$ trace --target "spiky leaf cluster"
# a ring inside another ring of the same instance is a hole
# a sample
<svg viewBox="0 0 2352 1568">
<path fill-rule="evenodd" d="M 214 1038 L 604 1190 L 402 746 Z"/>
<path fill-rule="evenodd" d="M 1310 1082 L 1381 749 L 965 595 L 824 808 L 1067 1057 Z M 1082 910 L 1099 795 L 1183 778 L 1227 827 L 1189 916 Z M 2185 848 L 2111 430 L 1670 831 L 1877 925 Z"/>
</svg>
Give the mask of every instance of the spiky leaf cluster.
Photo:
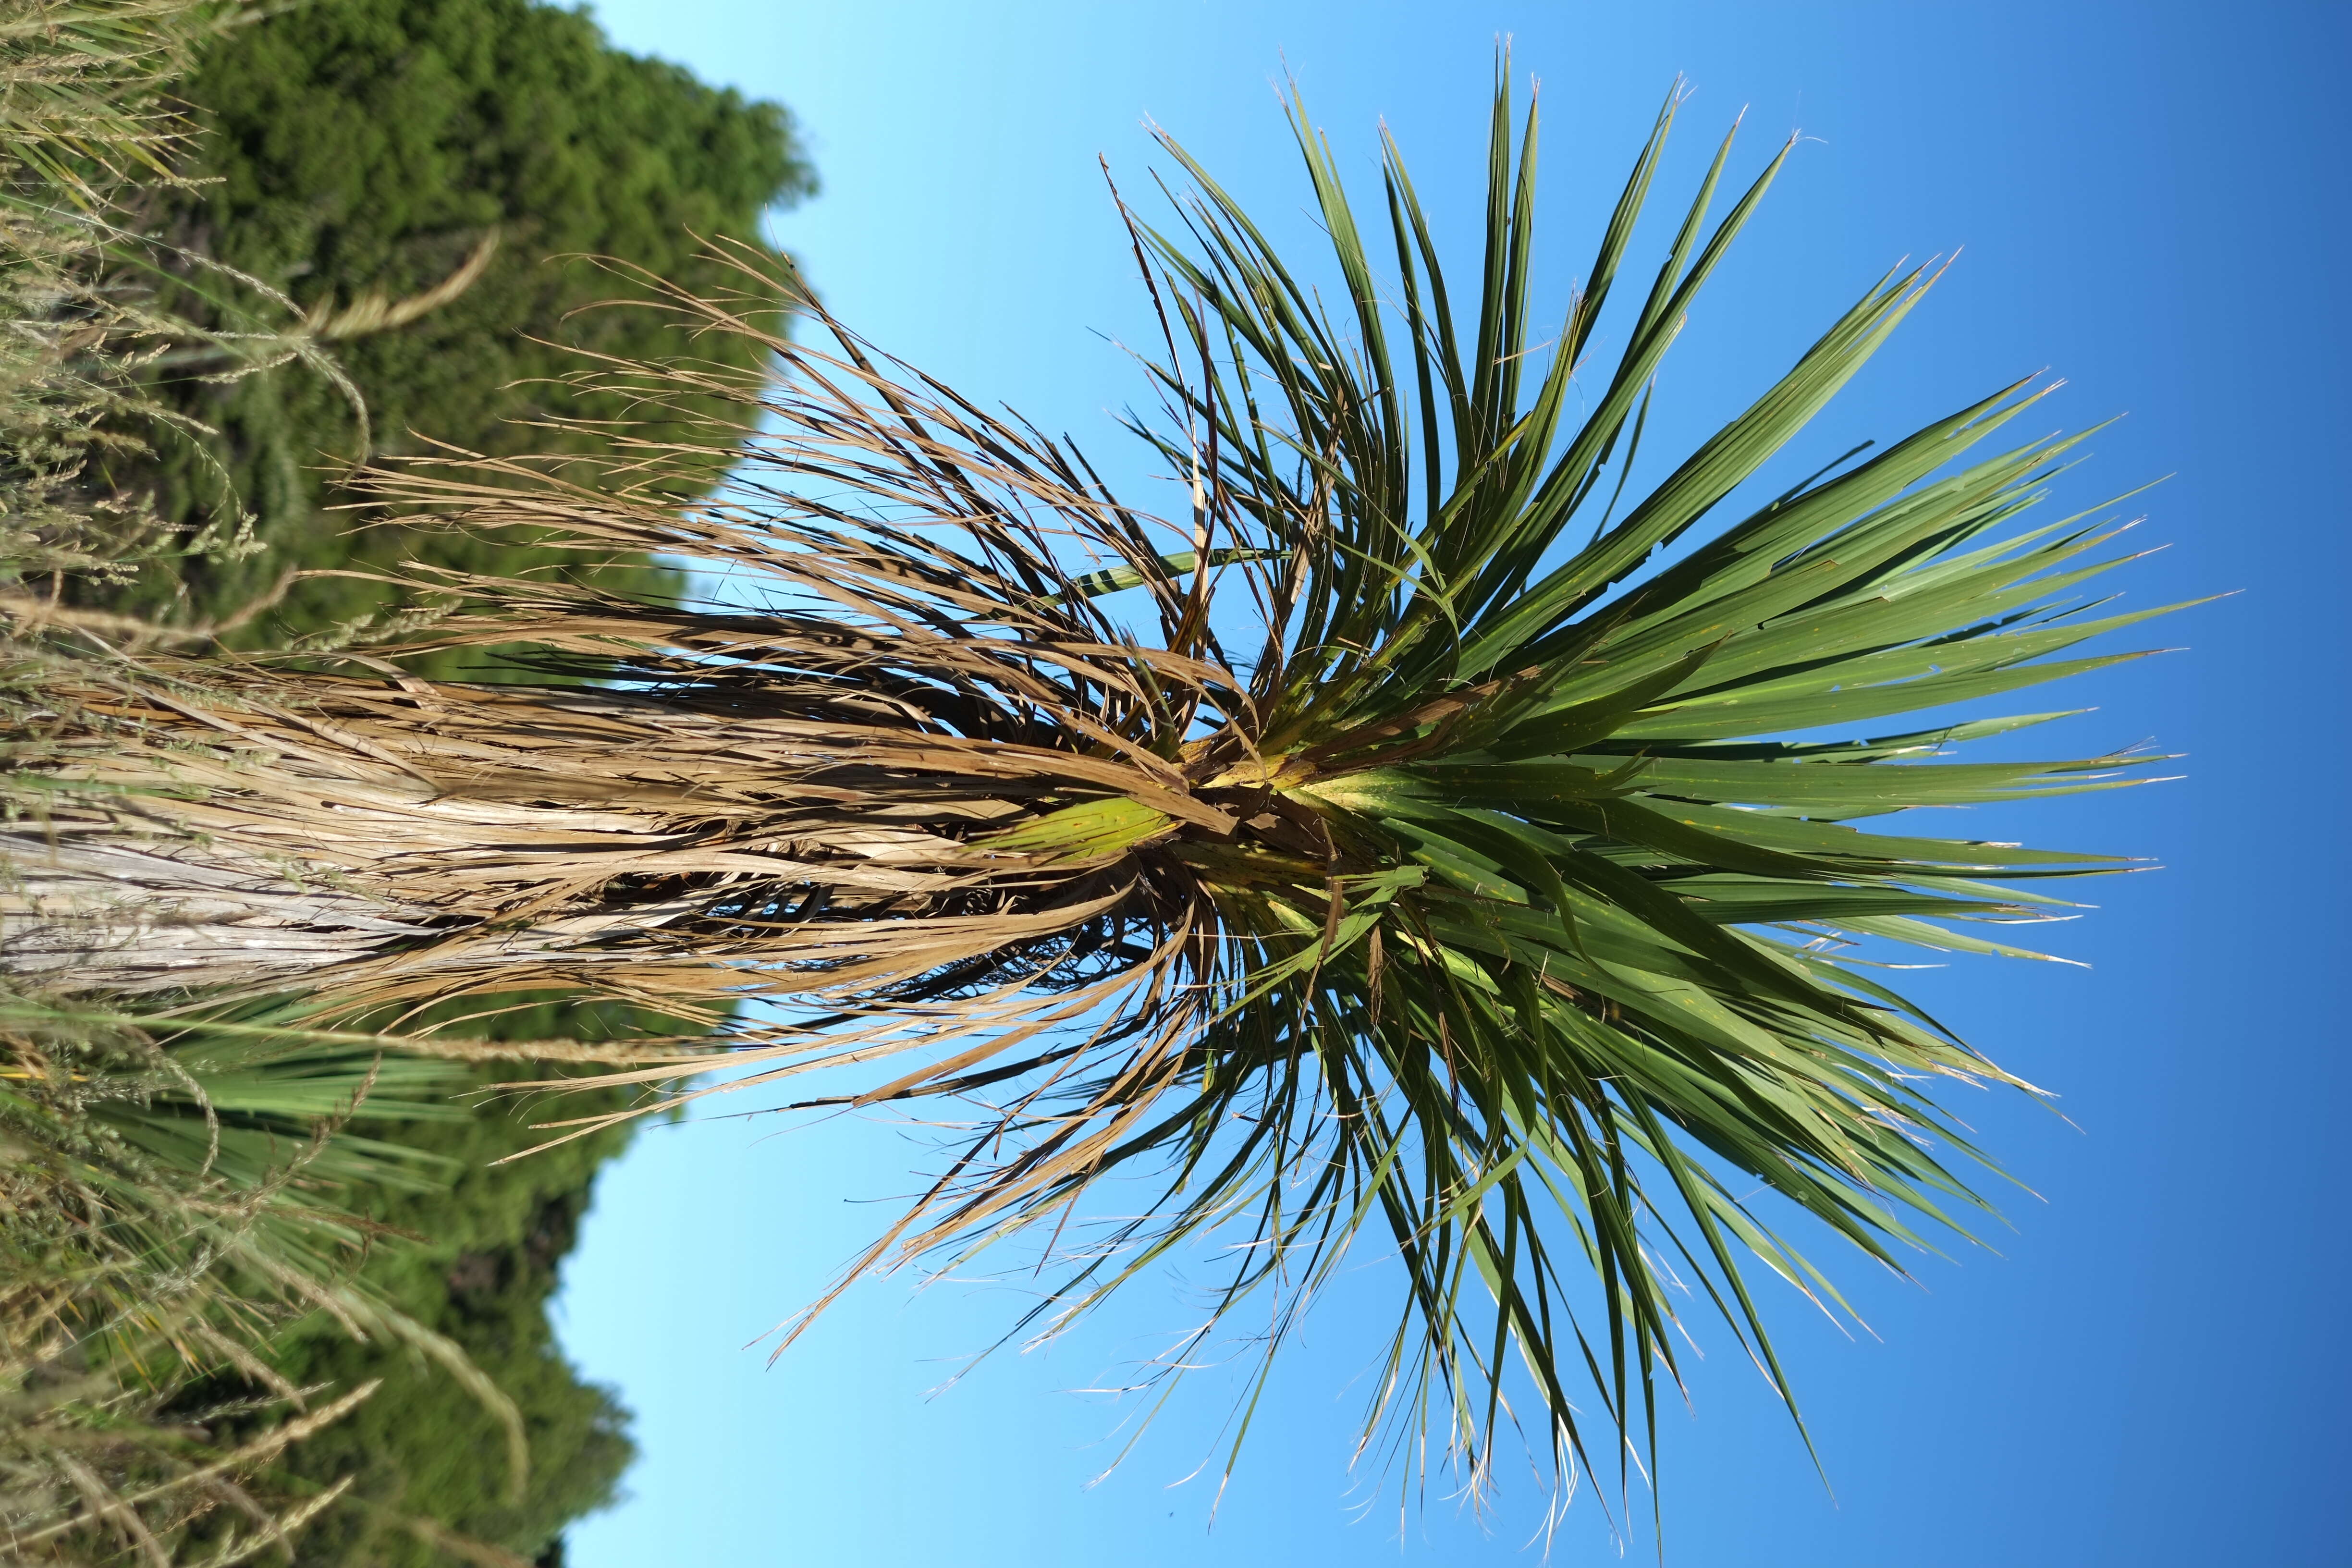
<svg viewBox="0 0 2352 1568">
<path fill-rule="evenodd" d="M 807 1105 L 962 1102 L 977 1131 L 851 1273 L 1034 1236 L 1069 1267 L 1026 1324 L 1050 1333 L 1160 1259 L 1212 1236 L 1235 1244 L 1207 1327 L 1261 1289 L 1275 1293 L 1273 1345 L 1367 1227 L 1400 1259 L 1403 1289 L 1367 1430 L 1441 1430 L 1477 1481 L 1512 1421 L 1567 1474 L 1649 1426 L 1659 1377 L 1676 1375 L 1679 1304 L 1706 1300 L 1777 1378 L 1752 1265 L 1837 1303 L 1774 1219 L 1793 1212 L 1884 1262 L 1979 1207 L 1939 1087 L 2010 1078 L 1871 974 L 1864 943 L 2015 954 L 2002 930 L 2058 908 L 2051 880 L 2118 869 L 2112 858 L 1875 829 L 1889 814 L 2114 786 L 2133 758 L 1953 762 L 1950 749 L 2051 715 L 1902 722 L 2113 662 L 2069 650 L 2141 617 L 2085 610 L 2077 590 L 2115 562 L 2105 525 L 2028 519 L 2069 441 L 1996 441 L 2041 395 L 2020 384 L 1759 503 L 1739 498 L 1914 308 L 1930 276 L 1880 279 L 1741 415 L 1671 466 L 1641 450 L 1659 362 L 1788 155 L 1783 150 L 1711 225 L 1727 138 L 1646 282 L 1622 276 L 1675 110 L 1662 111 L 1557 333 L 1531 323 L 1536 115 L 1516 130 L 1507 88 L 1495 102 L 1481 278 L 1459 311 L 1400 153 L 1385 149 L 1382 223 L 1362 224 L 1302 108 L 1295 126 L 1339 283 L 1326 297 L 1173 142 L 1195 189 L 1163 231 L 1129 221 L 1166 331 L 1162 416 L 1135 427 L 1191 491 L 1191 517 L 1162 522 L 1119 501 L 1075 448 L 877 354 L 839 325 L 832 353 L 765 335 L 726 299 L 668 296 L 698 331 L 751 336 L 781 362 L 768 379 L 708 362 L 590 364 L 581 375 L 646 418 L 601 459 L 412 461 L 373 481 L 434 526 L 528 531 L 583 553 L 663 551 L 725 578 L 718 602 L 656 604 L 577 584 L 427 577 L 445 608 L 432 631 L 362 655 L 207 668 L 148 654 L 51 683 L 87 724 L 46 736 L 49 859 L 15 845 L 46 904 L 0 904 L 21 951 L 127 987 L 302 984 L 356 1012 L 542 984 L 601 990 L 682 1016 L 765 997 L 727 1027 L 742 1070 L 691 1094 L 800 1085 Z M 478 688 L 418 679 L 400 661 L 464 647 L 531 647 L 535 682 Z M 137 909 L 73 925 L 48 917 L 117 868 L 142 879 Z M 636 1049 L 620 1080 L 682 1086 L 710 1057 Z M 671 478 L 719 451 L 740 458 L 718 497 L 681 507 Z M 723 398 L 740 412 L 682 448 L 675 422 Z M 1573 1401 L 1597 1389 L 1605 1442 Z"/>
</svg>

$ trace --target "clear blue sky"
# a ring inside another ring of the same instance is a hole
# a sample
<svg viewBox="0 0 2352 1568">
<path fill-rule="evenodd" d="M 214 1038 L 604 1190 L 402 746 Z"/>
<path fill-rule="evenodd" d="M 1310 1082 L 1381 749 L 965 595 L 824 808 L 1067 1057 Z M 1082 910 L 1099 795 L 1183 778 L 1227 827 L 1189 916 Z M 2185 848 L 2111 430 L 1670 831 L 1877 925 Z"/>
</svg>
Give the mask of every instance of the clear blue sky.
<svg viewBox="0 0 2352 1568">
<path fill-rule="evenodd" d="M 1142 332 L 1130 268 L 1094 158 L 1143 189 L 1150 116 L 1297 234 L 1300 189 L 1270 83 L 1287 62 L 1349 166 L 1368 174 L 1385 116 L 1439 214 L 1469 224 L 1495 38 L 1544 84 L 1550 286 L 1563 291 L 1660 96 L 1677 71 L 1694 85 L 1667 189 L 1745 107 L 1747 169 L 1792 128 L 1810 137 L 1675 349 L 1661 397 L 1684 440 L 1741 405 L 1870 279 L 1899 258 L 1965 248 L 1956 269 L 1790 462 L 1797 471 L 2044 365 L 2069 380 L 2056 417 L 2074 426 L 2127 413 L 2063 489 L 2078 506 L 2160 475 L 2143 534 L 2173 546 L 2125 584 L 2135 604 L 2242 588 L 2169 628 L 2191 651 L 2094 678 L 2070 738 L 2087 751 L 2152 738 L 2187 754 L 2185 782 L 2039 806 L 2018 827 L 2048 843 L 2156 856 L 2168 868 L 2122 881 L 2056 944 L 2091 969 L 1973 963 L 1917 977 L 1917 990 L 2009 1067 L 2059 1090 L 2067 1119 L 1990 1097 L 1967 1112 L 2021 1182 L 2000 1249 L 1922 1260 L 1916 1286 L 1847 1269 L 1877 1338 L 1848 1342 L 1789 1297 L 1773 1302 L 1836 1497 L 1826 1492 L 1766 1388 L 1719 1333 L 1665 1431 L 1665 1560 L 1676 1568 L 2348 1563 L 2345 1206 L 2334 1197 L 2351 1073 L 2336 987 L 2344 970 L 2347 340 L 2344 283 L 2352 11 L 2332 5 L 1199 4 L 608 0 L 597 11 L 616 39 L 795 110 L 826 191 L 775 225 L 839 315 L 891 351 L 1115 454 L 1110 411 L 1140 393 L 1112 338 Z M 1101 1486 L 1123 1410 L 1087 1394 L 1186 1320 L 1175 1280 L 1044 1355 L 989 1362 L 953 1390 L 926 1397 L 1018 1307 L 1008 1289 L 869 1284 L 772 1370 L 751 1342 L 816 1290 L 905 1188 L 922 1147 L 886 1123 L 655 1128 L 603 1179 L 561 1302 L 566 1346 L 638 1412 L 634 1499 L 573 1532 L 579 1568 L 670 1563 L 943 1565 L 1530 1562 L 1538 1499 L 1521 1483 L 1482 1522 L 1435 1495 L 1400 1529 L 1392 1479 L 1347 1469 L 1360 1373 L 1386 1303 L 1376 1259 L 1323 1308 L 1213 1521 L 1213 1479 L 1171 1484 L 1210 1456 L 1232 1384 L 1206 1376 Z M 1559 1563 L 1619 1561 L 1607 1514 L 1583 1497 L 1552 1552 Z M 1656 1561 L 1639 1498 L 1624 1561 Z"/>
</svg>

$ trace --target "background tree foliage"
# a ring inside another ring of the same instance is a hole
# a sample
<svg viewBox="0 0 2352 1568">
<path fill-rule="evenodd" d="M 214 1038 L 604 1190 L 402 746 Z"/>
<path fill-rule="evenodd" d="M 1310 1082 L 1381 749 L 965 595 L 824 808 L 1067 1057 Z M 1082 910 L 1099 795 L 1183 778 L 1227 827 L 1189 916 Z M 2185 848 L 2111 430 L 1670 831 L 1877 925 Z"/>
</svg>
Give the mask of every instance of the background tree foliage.
<svg viewBox="0 0 2352 1568">
<path fill-rule="evenodd" d="M 403 1237 L 383 1243 L 362 1272 L 365 1281 L 422 1325 L 452 1340 L 520 1408 L 529 1439 L 531 1468 L 520 1502 L 509 1494 L 506 1432 L 496 1416 L 447 1373 L 398 1342 L 356 1342 L 320 1315 L 279 1340 L 275 1365 L 294 1383 L 340 1391 L 383 1380 L 379 1394 L 287 1457 L 280 1468 L 320 1487 L 353 1476 L 350 1500 L 313 1521 L 299 1541 L 299 1563 L 415 1568 L 449 1562 L 448 1537 L 489 1544 L 534 1561 L 561 1562 L 561 1533 L 572 1521 L 611 1501 L 635 1449 L 626 1432 L 628 1415 L 607 1388 L 583 1383 L 559 1347 L 546 1311 L 599 1167 L 626 1146 L 625 1134 L 602 1133 L 509 1165 L 493 1164 L 545 1139 L 528 1125 L 551 1112 L 492 1095 L 468 1121 L 372 1124 L 368 1132 L 437 1158 L 446 1184 L 425 1191 L 374 1190 L 357 1205 Z M 606 1037 L 663 1026 L 613 1005 L 552 1003 L 508 1014 L 481 1034 L 489 1038 Z M 472 1091 L 541 1069 L 503 1063 L 471 1069 Z M 186 1404 L 224 1401 L 237 1391 L 224 1381 L 191 1392 Z M 615 1110 L 628 1098 L 609 1090 L 566 1098 L 564 1115 L 575 1099 Z"/>
<path fill-rule="evenodd" d="M 84 473 L 99 512 L 181 530 L 179 548 L 110 573 L 42 560 L 79 602 L 180 622 L 226 622 L 259 605 L 226 640 L 278 646 L 396 609 L 383 584 L 352 577 L 284 581 L 292 569 L 373 568 L 415 558 L 458 571 L 525 575 L 576 562 L 519 539 L 352 530 L 336 482 L 354 460 L 439 440 L 488 453 L 597 450 L 594 431 L 553 432 L 529 420 L 612 416 L 621 410 L 566 384 L 580 348 L 632 359 L 698 353 L 744 369 L 758 358 L 733 340 L 700 347 L 646 311 L 576 311 L 633 289 L 583 256 L 612 257 L 659 279 L 714 289 L 698 237 L 756 242 L 761 211 L 814 189 L 785 110 L 705 86 L 681 68 L 613 50 L 586 15 L 516 0 L 314 0 L 210 39 L 175 89 L 201 129 L 179 184 L 150 184 L 128 219 L 157 243 L 117 251 L 117 283 L 148 320 L 192 327 L 152 360 Z M 521 1412 L 533 1462 L 520 1501 L 509 1496 L 505 1426 L 448 1373 L 394 1339 L 358 1343 L 322 1313 L 274 1337 L 275 1369 L 297 1384 L 378 1394 L 283 1458 L 278 1470 L 295 1496 L 352 1477 L 350 1493 L 303 1528 L 296 1559 L 304 1563 L 436 1563 L 471 1542 L 554 1563 L 567 1522 L 609 1500 L 635 1451 L 612 1394 L 581 1382 L 558 1348 L 545 1311 L 597 1170 L 626 1140 L 604 1134 L 512 1166 L 492 1163 L 538 1141 L 528 1108 L 495 1100 L 467 1121 L 369 1121 L 367 1135 L 415 1151 L 446 1179 L 424 1190 L 353 1186 L 338 1199 L 391 1229 L 362 1270 L 366 1285 L 425 1329 L 452 1340 Z M 504 1039 L 608 1037 L 656 1026 L 622 1006 L 551 1002 L 456 1032 Z M 221 1376 L 181 1391 L 173 1403 L 231 1442 L 264 1430 L 270 1411 L 223 1421 L 208 1412 L 250 1398 L 243 1380 Z M 638 553 L 596 573 L 657 587 L 664 574 Z M 474 1088 L 541 1069 L 511 1063 L 475 1069 Z M 782 307 L 782 289 L 740 302 L 754 316 Z M 434 666 L 439 675 L 483 668 L 479 655 Z"/>
<path fill-rule="evenodd" d="M 153 495 L 163 520 L 191 530 L 236 504 L 251 510 L 253 551 L 231 560 L 193 558 L 103 595 L 114 607 L 184 619 L 220 619 L 268 596 L 288 568 L 377 567 L 408 556 L 460 570 L 515 574 L 548 565 L 523 542 L 347 529 L 351 516 L 329 511 L 334 475 L 362 456 L 416 447 L 422 436 L 492 454 L 596 447 L 595 435 L 519 424 L 550 416 L 611 417 L 620 411 L 562 383 L 582 363 L 556 344 L 639 359 L 698 353 L 747 364 L 740 339 L 697 346 L 646 311 L 573 311 L 631 290 L 583 255 L 609 256 L 690 288 L 720 285 L 696 258 L 697 234 L 757 242 L 761 212 L 814 190 L 786 110 L 702 84 L 682 68 L 612 49 L 588 16 L 518 0 L 320 0 L 239 30 L 206 52 L 183 88 L 205 132 L 184 189 L 158 192 L 155 233 L 290 298 L 347 375 L 367 415 L 328 376 L 290 365 L 281 374 L 222 380 L 217 354 L 167 355 L 154 372 L 159 398 L 214 434 L 155 439 L 152 456 L 108 464 L 106 484 Z M 381 584 L 333 578 L 300 581 L 235 634 L 247 646 L 306 635 L 383 610 Z M 184 263 L 165 268 L 163 302 L 198 321 L 230 329 L 258 315 L 266 295 L 211 268 Z M 464 289 L 394 330 L 366 330 L 370 310 L 446 290 L 487 245 L 495 247 Z M 774 296 L 743 302 L 755 313 L 782 305 Z"/>
</svg>

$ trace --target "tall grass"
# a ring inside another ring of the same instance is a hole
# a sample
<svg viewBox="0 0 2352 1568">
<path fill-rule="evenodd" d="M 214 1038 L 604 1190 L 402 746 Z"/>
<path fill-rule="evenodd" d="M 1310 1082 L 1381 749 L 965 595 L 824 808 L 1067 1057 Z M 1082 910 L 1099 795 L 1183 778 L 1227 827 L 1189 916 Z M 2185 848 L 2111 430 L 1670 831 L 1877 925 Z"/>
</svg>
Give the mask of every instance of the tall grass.
<svg viewBox="0 0 2352 1568">
<path fill-rule="evenodd" d="M 499 246 L 493 230 L 448 274 L 404 299 L 371 292 L 340 309 L 305 310 L 279 288 L 143 231 L 156 192 L 180 186 L 193 129 L 165 93 L 202 44 L 267 13 L 257 0 L 19 0 L 0 28 L 0 434 L 7 466 L 0 479 L 0 583 L 68 577 L 117 585 L 148 562 L 169 573 L 190 558 L 218 562 L 260 552 L 225 468 L 215 475 L 220 503 L 194 521 L 166 525 L 140 494 L 113 494 L 91 479 L 101 457 L 169 446 L 201 465 L 219 466 L 205 439 L 217 433 L 154 395 L 153 372 L 160 363 L 180 377 L 226 383 L 297 364 L 338 390 L 367 446 L 368 406 L 336 357 L 334 345 L 400 328 L 444 307 L 473 287 Z M 156 301 L 172 293 L 206 302 L 202 321 Z M 266 606 L 251 600 L 227 612 L 239 623 Z"/>
</svg>

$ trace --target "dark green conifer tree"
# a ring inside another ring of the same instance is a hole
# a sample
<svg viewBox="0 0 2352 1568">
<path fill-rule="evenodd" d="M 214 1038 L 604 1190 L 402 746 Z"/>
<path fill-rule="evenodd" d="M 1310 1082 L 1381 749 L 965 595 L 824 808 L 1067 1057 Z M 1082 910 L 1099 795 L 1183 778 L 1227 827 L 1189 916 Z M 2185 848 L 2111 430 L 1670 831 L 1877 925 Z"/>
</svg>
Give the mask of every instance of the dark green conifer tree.
<svg viewBox="0 0 2352 1568">
<path fill-rule="evenodd" d="M 520 0 L 320 0 L 236 31 L 208 51 L 182 89 L 205 130 L 186 189 L 160 194 L 153 232 L 186 255 L 165 262 L 161 304 L 213 326 L 285 320 L 223 267 L 291 299 L 365 405 L 366 421 L 331 376 L 296 360 L 272 374 L 222 379 L 219 358 L 167 356 L 153 372 L 163 401 L 212 434 L 156 433 L 151 457 L 113 461 L 106 484 L 155 496 L 163 518 L 193 531 L 247 509 L 257 550 L 154 563 L 112 605 L 183 620 L 218 620 L 269 594 L 289 568 L 367 567 L 416 556 L 445 566 L 509 574 L 543 565 L 525 544 L 350 529 L 352 513 L 333 511 L 335 475 L 366 454 L 415 449 L 427 438 L 493 454 L 594 447 L 593 436 L 530 426 L 539 416 L 615 414 L 562 383 L 581 364 L 557 343 L 639 359 L 702 353 L 735 363 L 752 352 L 733 339 L 698 348 L 644 312 L 583 310 L 638 289 L 585 257 L 609 257 L 687 286 L 717 286 L 695 258 L 700 235 L 758 243 L 761 213 L 814 190 L 787 110 L 702 83 L 681 68 L 613 49 L 587 15 Z M 300 581 L 236 634 L 247 645 L 280 642 L 383 610 L 382 586 L 346 577 Z M 371 314 L 431 304 L 397 326 L 370 328 Z"/>
</svg>

